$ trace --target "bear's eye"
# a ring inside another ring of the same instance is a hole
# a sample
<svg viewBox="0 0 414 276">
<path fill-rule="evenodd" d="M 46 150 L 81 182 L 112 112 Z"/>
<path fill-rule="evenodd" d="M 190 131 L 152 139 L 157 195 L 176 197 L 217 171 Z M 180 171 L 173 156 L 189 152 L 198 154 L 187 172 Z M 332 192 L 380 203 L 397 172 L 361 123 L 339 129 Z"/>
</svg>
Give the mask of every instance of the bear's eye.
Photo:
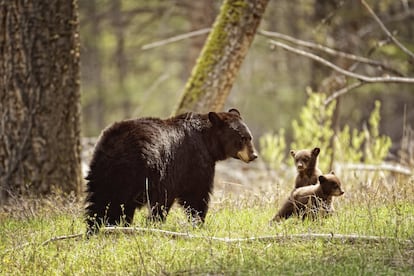
<svg viewBox="0 0 414 276">
<path fill-rule="evenodd" d="M 251 138 L 243 136 L 242 135 L 241 140 L 244 144 L 245 143 L 250 141 L 251 139 Z"/>
</svg>

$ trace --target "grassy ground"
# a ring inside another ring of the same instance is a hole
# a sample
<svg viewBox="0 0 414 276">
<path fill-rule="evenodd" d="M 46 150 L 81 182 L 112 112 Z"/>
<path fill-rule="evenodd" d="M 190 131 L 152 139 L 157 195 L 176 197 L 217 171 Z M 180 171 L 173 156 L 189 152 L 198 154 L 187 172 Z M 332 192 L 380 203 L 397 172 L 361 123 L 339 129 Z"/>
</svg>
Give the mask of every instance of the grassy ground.
<svg viewBox="0 0 414 276">
<path fill-rule="evenodd" d="M 269 201 L 259 195 L 251 196 L 222 195 L 213 199 L 206 223 L 203 227 L 195 229 L 187 222 L 181 208 L 173 208 L 166 223 L 154 226 L 160 229 L 192 234 L 203 238 L 172 237 L 158 232 L 140 232 L 133 234 L 100 234 L 88 240 L 82 237 L 55 241 L 42 245 L 45 240 L 58 236 L 80 233 L 86 229 L 82 220 L 82 204 L 59 196 L 41 200 L 28 199 L 16 201 L 12 207 L 4 207 L 0 213 L 0 275 L 205 275 L 345 275 L 414 275 L 414 196 L 412 180 L 405 179 L 388 186 L 379 180 L 362 185 L 357 181 L 348 186 L 347 193 L 336 201 L 337 212 L 328 219 L 302 222 L 297 217 L 270 227 L 269 222 L 286 194 Z M 310 233 L 372 235 L 392 238 L 378 241 L 329 239 L 325 238 L 293 238 L 291 234 Z M 210 237 L 242 238 L 274 235 L 284 235 L 281 239 L 252 241 L 226 242 L 214 240 Z M 136 226 L 145 225 L 145 211 L 138 212 L 135 221 Z"/>
</svg>

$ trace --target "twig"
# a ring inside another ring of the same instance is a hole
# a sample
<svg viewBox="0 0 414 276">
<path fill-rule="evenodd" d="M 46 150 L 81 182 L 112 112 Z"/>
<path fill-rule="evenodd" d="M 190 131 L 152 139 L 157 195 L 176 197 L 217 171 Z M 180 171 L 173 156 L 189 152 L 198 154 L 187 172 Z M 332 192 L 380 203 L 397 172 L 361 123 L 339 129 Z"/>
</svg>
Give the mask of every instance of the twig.
<svg viewBox="0 0 414 276">
<path fill-rule="evenodd" d="M 165 230 L 150 228 L 122 227 L 106 227 L 101 229 L 103 233 L 112 234 L 117 233 L 130 234 L 134 234 L 142 232 L 163 234 L 163 235 L 176 238 L 197 239 L 202 239 L 230 243 L 264 241 L 274 241 L 297 240 L 328 239 L 326 240 L 339 240 L 345 242 L 354 242 L 358 241 L 369 242 L 375 242 L 377 243 L 389 240 L 394 240 L 403 243 L 414 243 L 410 240 L 402 240 L 390 237 L 370 236 L 365 235 L 337 234 L 329 233 L 331 234 L 310 233 L 302 234 L 280 235 L 274 235 L 240 238 L 218 237 L 210 236 L 194 235 L 189 233 L 169 231 Z"/>
<path fill-rule="evenodd" d="M 80 233 L 76 234 L 63 236 L 60 236 L 54 237 L 45 241 L 41 243 L 41 246 L 43 246 L 55 241 L 69 239 L 76 238 L 84 236 L 84 233 Z"/>
<path fill-rule="evenodd" d="M 158 41 L 148 44 L 142 46 L 140 50 L 146 50 L 166 45 L 175 42 L 189 38 L 209 33 L 211 29 L 212 28 L 205 28 L 198 30 L 194 31 L 168 38 L 164 40 Z"/>
<path fill-rule="evenodd" d="M 80 237 L 81 237 L 85 234 L 83 233 L 77 233 L 79 234 L 67 235 L 54 237 L 47 240 L 41 243 L 40 246 L 43 246 L 55 241 L 69 239 Z M 2 252 L 2 255 L 28 246 L 31 245 L 36 244 L 33 242 L 27 242 L 25 243 L 20 245 L 16 247 L 9 249 L 6 250 Z"/>
<path fill-rule="evenodd" d="M 325 105 L 329 104 L 331 102 L 340 96 L 352 90 L 362 86 L 362 85 L 366 84 L 365 82 L 361 81 L 357 81 L 339 90 L 333 92 L 324 102 Z"/>
<path fill-rule="evenodd" d="M 403 74 L 397 70 L 379 61 L 364 57 L 336 50 L 332 48 L 319 44 L 294 38 L 290 36 L 276 32 L 273 32 L 262 30 L 261 29 L 258 33 L 266 37 L 275 38 L 281 39 L 295 44 L 301 46 L 308 48 L 322 51 L 330 55 L 338 57 L 342 57 L 351 60 L 370 65 L 377 66 L 398 76 L 403 76 Z"/>
<path fill-rule="evenodd" d="M 371 8 L 364 0 L 361 0 L 361 4 L 366 8 L 371 15 L 379 25 L 386 35 L 399 47 L 402 51 L 408 55 L 413 59 L 414 59 L 414 54 L 397 40 L 382 22 L 380 19 Z"/>
<path fill-rule="evenodd" d="M 288 51 L 307 57 L 316 61 L 338 72 L 339 73 L 352 78 L 355 78 L 361 81 L 369 83 L 414 83 L 414 78 L 398 77 L 391 76 L 377 77 L 371 77 L 359 74 L 343 69 L 328 61 L 312 53 L 299 49 L 295 48 L 283 43 L 273 40 L 268 41 L 273 45 L 280 47 Z"/>
</svg>

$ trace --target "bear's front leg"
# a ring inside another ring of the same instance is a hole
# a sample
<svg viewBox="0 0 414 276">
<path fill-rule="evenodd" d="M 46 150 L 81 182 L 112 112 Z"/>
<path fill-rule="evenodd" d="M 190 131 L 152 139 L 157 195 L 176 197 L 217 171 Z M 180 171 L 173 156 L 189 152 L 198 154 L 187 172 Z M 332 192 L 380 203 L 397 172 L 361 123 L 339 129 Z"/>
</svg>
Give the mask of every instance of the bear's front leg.
<svg viewBox="0 0 414 276">
<path fill-rule="evenodd" d="M 193 195 L 189 196 L 182 197 L 179 201 L 179 204 L 182 205 L 188 217 L 188 221 L 192 223 L 193 226 L 198 226 L 204 223 L 205 219 L 208 209 L 209 197 L 208 195 L 204 196 L 196 197 Z"/>
</svg>

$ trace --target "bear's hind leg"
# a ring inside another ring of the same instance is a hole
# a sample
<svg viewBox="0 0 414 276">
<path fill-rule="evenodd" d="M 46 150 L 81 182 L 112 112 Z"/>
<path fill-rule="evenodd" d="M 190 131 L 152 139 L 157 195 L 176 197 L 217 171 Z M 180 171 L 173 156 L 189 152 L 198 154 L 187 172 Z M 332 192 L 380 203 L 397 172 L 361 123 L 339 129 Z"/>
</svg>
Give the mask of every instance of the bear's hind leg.
<svg viewBox="0 0 414 276">
<path fill-rule="evenodd" d="M 149 222 L 164 222 L 174 201 L 174 198 L 170 197 L 159 197 L 157 198 L 153 196 L 152 198 L 150 195 L 150 199 L 148 204 L 150 211 L 149 209 L 150 214 L 148 218 Z"/>
</svg>

